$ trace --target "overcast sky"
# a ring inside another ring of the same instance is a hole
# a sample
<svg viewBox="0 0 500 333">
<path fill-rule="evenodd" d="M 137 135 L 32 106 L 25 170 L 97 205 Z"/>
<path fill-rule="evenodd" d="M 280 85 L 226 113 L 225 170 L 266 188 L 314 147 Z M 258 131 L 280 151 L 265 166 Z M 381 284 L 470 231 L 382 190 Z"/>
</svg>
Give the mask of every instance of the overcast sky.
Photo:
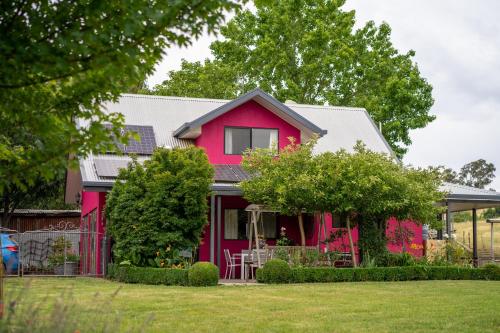
<svg viewBox="0 0 500 333">
<path fill-rule="evenodd" d="M 446 165 L 457 170 L 466 163 L 481 158 L 494 163 L 497 168 L 497 177 L 491 186 L 500 191 L 500 1 L 494 0 L 469 1 L 447 0 L 421 0 L 417 1 L 389 0 L 378 1 L 360 0 L 348 0 L 345 9 L 355 9 L 358 25 L 370 20 L 380 23 L 385 20 L 392 28 L 392 39 L 395 46 L 402 52 L 412 49 L 416 51 L 415 59 L 422 74 L 434 86 L 433 95 L 435 102 L 431 112 L 437 116 L 436 120 L 423 129 L 413 131 L 411 135 L 413 143 L 404 159 L 405 163 L 417 166 Z M 158 65 L 156 72 L 148 81 L 150 85 L 158 84 L 166 78 L 168 70 L 179 69 L 182 57 L 190 61 L 202 60 L 210 56 L 209 44 L 216 38 L 212 36 L 205 36 L 186 49 L 169 49 L 162 63 Z"/>
</svg>

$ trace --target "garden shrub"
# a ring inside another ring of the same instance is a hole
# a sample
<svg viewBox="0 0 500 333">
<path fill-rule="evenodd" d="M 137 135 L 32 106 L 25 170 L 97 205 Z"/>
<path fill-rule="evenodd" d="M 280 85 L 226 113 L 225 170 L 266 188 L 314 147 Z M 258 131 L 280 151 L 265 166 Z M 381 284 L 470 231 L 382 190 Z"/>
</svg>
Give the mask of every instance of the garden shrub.
<svg viewBox="0 0 500 333">
<path fill-rule="evenodd" d="M 219 270 L 217 266 L 212 263 L 208 262 L 196 262 L 188 271 L 188 277 L 189 285 L 194 286 L 215 286 L 218 284 L 219 276 Z"/>
<path fill-rule="evenodd" d="M 128 283 L 135 283 L 157 285 L 175 285 L 184 286 L 188 285 L 188 269 L 182 269 L 157 268 L 147 267 L 122 266 L 114 264 L 108 264 L 107 278 L 118 281 Z"/>
<path fill-rule="evenodd" d="M 376 281 L 401 281 L 424 280 L 500 280 L 500 269 L 497 265 L 484 268 L 476 268 L 453 266 L 411 266 L 389 267 L 359 268 L 342 268 L 320 267 L 298 267 L 290 268 L 290 274 L 288 279 L 281 283 L 288 283 L 339 282 Z M 268 273 L 265 267 L 258 271 L 258 281 L 265 283 L 280 283 L 275 279 L 270 282 Z"/>
<path fill-rule="evenodd" d="M 107 194 L 106 205 L 107 229 L 115 241 L 112 250 L 116 263 L 127 260 L 136 266 L 159 266 L 163 267 L 179 265 L 179 262 L 169 262 L 174 252 L 197 246 L 202 232 L 208 221 L 208 210 L 207 199 L 213 179 L 213 170 L 204 151 L 196 147 L 167 149 L 163 148 L 156 149 L 151 158 L 142 164 L 134 160 L 126 169 L 121 169 L 111 192 Z"/>
<path fill-rule="evenodd" d="M 484 268 L 484 273 L 487 278 L 491 280 L 500 280 L 500 265 L 492 263 L 489 263 L 482 266 L 483 270 Z"/>
<path fill-rule="evenodd" d="M 291 275 L 292 271 L 288 263 L 283 260 L 279 259 L 273 259 L 266 262 L 262 270 L 261 274 L 261 278 L 264 282 L 269 283 L 285 283 L 289 282 Z"/>
</svg>

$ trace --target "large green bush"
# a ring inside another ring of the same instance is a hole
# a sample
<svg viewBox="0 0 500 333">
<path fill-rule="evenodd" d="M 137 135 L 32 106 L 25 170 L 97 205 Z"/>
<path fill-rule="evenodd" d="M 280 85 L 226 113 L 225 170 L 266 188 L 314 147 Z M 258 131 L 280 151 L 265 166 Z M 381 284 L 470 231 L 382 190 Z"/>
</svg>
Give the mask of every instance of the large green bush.
<svg viewBox="0 0 500 333">
<path fill-rule="evenodd" d="M 215 286 L 218 284 L 219 276 L 219 268 L 212 263 L 208 262 L 197 262 L 189 269 L 188 276 L 189 285 L 194 286 Z"/>
<path fill-rule="evenodd" d="M 438 266 L 413 266 L 391 267 L 359 268 L 343 268 L 319 267 L 301 267 L 291 268 L 288 280 L 277 281 L 274 279 L 270 279 L 265 265 L 264 268 L 257 270 L 257 277 L 259 282 L 268 283 L 288 283 L 340 282 L 373 281 L 399 281 L 422 280 L 500 280 L 500 268 L 491 266 L 484 268 L 474 268 L 451 266 L 440 267 Z"/>
<path fill-rule="evenodd" d="M 206 155 L 202 149 L 192 147 L 188 148 L 157 149 L 149 160 L 142 165 L 137 162 L 131 163 L 127 169 L 122 169 L 112 190 L 107 196 L 106 214 L 108 221 L 108 231 L 114 240 L 113 253 L 116 262 L 128 261 L 137 266 L 157 266 L 154 260 L 164 249 L 178 249 L 192 248 L 197 246 L 203 229 L 207 222 L 207 199 L 213 175 L 213 168 L 209 163 Z"/>
<path fill-rule="evenodd" d="M 107 277 L 110 279 L 115 280 L 120 282 L 158 285 L 175 285 L 184 286 L 188 285 L 188 269 L 176 269 L 160 268 L 144 267 L 122 266 L 114 264 L 108 265 Z"/>
<path fill-rule="evenodd" d="M 291 277 L 291 273 L 292 271 L 288 263 L 283 260 L 279 259 L 273 259 L 266 262 L 261 272 L 259 272 L 256 276 L 259 282 L 274 283 L 288 283 Z"/>
</svg>

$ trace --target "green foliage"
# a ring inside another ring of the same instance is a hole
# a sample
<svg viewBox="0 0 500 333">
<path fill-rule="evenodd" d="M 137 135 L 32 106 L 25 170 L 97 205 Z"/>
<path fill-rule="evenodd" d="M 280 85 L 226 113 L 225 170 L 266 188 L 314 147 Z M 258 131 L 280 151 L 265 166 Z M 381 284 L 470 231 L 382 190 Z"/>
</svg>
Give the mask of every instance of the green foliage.
<svg viewBox="0 0 500 333">
<path fill-rule="evenodd" d="M 122 170 L 112 190 L 107 196 L 106 214 L 108 221 L 108 231 L 114 240 L 113 254 L 117 262 L 128 260 L 133 264 L 139 266 L 145 266 L 153 264 L 159 250 L 169 248 L 179 250 L 196 247 L 199 242 L 203 228 L 207 223 L 207 198 L 213 175 L 213 169 L 202 149 L 191 147 L 185 148 L 165 149 L 161 148 L 156 150 L 149 161 L 145 162 L 143 166 L 137 162 L 131 163 L 128 168 Z"/>
<path fill-rule="evenodd" d="M 60 236 L 54 240 L 54 242 L 51 247 L 51 253 L 48 257 L 48 262 L 50 267 L 62 265 L 66 262 L 79 262 L 79 256 L 75 252 L 72 247 L 72 242 L 64 237 L 65 236 Z"/>
<path fill-rule="evenodd" d="M 312 167 L 312 152 L 316 139 L 300 145 L 290 138 L 291 143 L 279 152 L 279 158 L 276 158 L 277 151 L 273 149 L 257 149 L 246 152 L 242 164 L 247 171 L 255 177 L 241 183 L 245 199 L 251 202 L 265 205 L 285 215 L 298 216 L 301 229 L 301 243 L 305 247 L 305 238 L 301 221 L 303 212 L 312 212 L 317 210 L 315 199 L 316 194 L 314 169 Z"/>
<path fill-rule="evenodd" d="M 472 215 L 470 212 L 466 211 L 462 212 L 457 212 L 452 214 L 452 219 L 454 223 L 460 223 L 465 222 L 472 221 Z"/>
<path fill-rule="evenodd" d="M 257 277 L 257 282 L 274 283 L 288 283 L 290 279 L 291 275 L 291 269 L 287 262 L 283 260 L 279 259 L 272 259 L 265 263 L 261 273 Z"/>
<path fill-rule="evenodd" d="M 185 63 L 179 72 L 170 72 L 169 79 L 154 90 L 159 93 L 166 91 L 184 96 L 209 97 L 218 98 L 222 96 L 231 98 L 256 87 L 260 87 L 281 101 L 292 100 L 298 103 L 340 105 L 365 107 L 376 122 L 383 124 L 383 134 L 399 156 L 403 155 L 411 141 L 409 130 L 424 127 L 436 117 L 428 114 L 433 102 L 431 85 L 422 76 L 413 58 L 416 53 L 412 50 L 402 54 L 391 43 L 391 27 L 385 22 L 378 26 L 371 20 L 356 30 L 354 11 L 342 10 L 345 0 L 337 1 L 328 0 L 314 1 L 299 0 L 263 1 L 254 1 L 255 10 L 245 10 L 238 14 L 220 30 L 224 40 L 215 41 L 211 46 L 214 61 L 206 61 L 204 65 Z"/>
<path fill-rule="evenodd" d="M 155 266 L 161 268 L 189 268 L 190 264 L 190 261 L 180 255 L 182 253 L 178 249 L 174 249 L 169 246 L 165 249 L 161 248 L 156 252 L 156 256 L 153 260 L 149 259 L 150 266 Z"/>
<path fill-rule="evenodd" d="M 225 64 L 221 62 L 215 62 L 207 59 L 204 63 L 196 62 L 190 63 L 183 59 L 181 65 L 181 69 L 177 71 L 173 70 L 168 73 L 168 79 L 161 84 L 155 86 L 151 94 L 166 96 L 182 96 L 202 98 L 233 99 L 237 97 L 237 91 L 241 91 L 237 86 L 237 73 L 234 67 Z"/>
<path fill-rule="evenodd" d="M 344 150 L 334 153 L 327 152 L 316 157 L 317 191 L 316 200 L 321 207 L 321 211 L 330 211 L 336 214 L 349 216 L 351 220 L 358 224 L 359 230 L 359 237 L 358 244 L 362 254 L 368 254 L 373 258 L 386 253 L 386 222 L 391 218 L 395 218 L 400 221 L 411 220 L 417 223 L 435 224 L 437 214 L 442 210 L 434 204 L 443 199 L 443 194 L 438 189 L 440 181 L 435 173 L 425 170 L 406 167 L 394 161 L 390 156 L 368 150 L 363 144 L 359 143 L 354 148 L 354 152 L 350 153 Z"/>
<path fill-rule="evenodd" d="M 483 189 L 492 182 L 495 177 L 494 173 L 496 169 L 493 163 L 489 163 L 483 159 L 479 159 L 466 164 L 461 168 L 459 173 L 450 168 L 447 168 L 441 165 L 437 167 L 429 167 L 428 169 L 438 174 L 442 181 L 474 187 Z"/>
<path fill-rule="evenodd" d="M 123 116 L 116 113 L 109 113 L 102 107 L 105 102 L 115 101 L 122 92 L 143 81 L 145 76 L 152 73 L 155 65 L 163 57 L 165 48 L 174 45 L 186 45 L 207 30 L 212 33 L 223 23 L 225 11 L 240 7 L 233 0 L 176 1 L 116 0 L 88 2 L 84 1 L 2 1 L 0 16 L 0 91 L 0 195 L 4 201 L 3 208 L 10 208 L 10 196 L 19 191 L 26 193 L 38 180 L 51 181 L 69 166 L 76 166 L 76 158 L 86 155 L 93 151 L 103 151 L 113 148 L 113 136 L 125 143 L 128 138 L 120 136 L 120 128 L 123 124 Z M 113 125 L 110 131 L 104 127 L 106 122 Z"/>
<path fill-rule="evenodd" d="M 479 159 L 463 166 L 460 171 L 460 182 L 465 185 L 474 187 L 479 188 L 483 188 L 487 185 L 491 183 L 495 177 L 494 173 L 496 169 L 493 163 L 488 163 L 483 159 Z"/>
<path fill-rule="evenodd" d="M 358 243 L 363 254 L 367 253 L 373 258 L 386 252 L 386 221 L 393 217 L 399 220 L 411 220 L 417 223 L 435 224 L 437 214 L 443 209 L 434 205 L 443 199 L 443 193 L 438 190 L 441 181 L 434 172 L 406 167 L 398 163 L 390 156 L 368 150 L 362 143 L 358 142 L 352 153 L 342 150 L 335 153 L 327 152 L 313 156 L 312 151 L 316 140 L 312 140 L 300 145 L 293 142 L 281 151 L 278 158 L 273 150 L 259 149 L 247 153 L 243 160 L 243 167 L 255 177 L 243 182 L 241 186 L 248 201 L 266 205 L 285 214 L 294 215 L 304 211 L 313 212 L 329 212 L 343 216 L 348 216 L 350 220 L 358 224 L 360 237 Z"/>
<path fill-rule="evenodd" d="M 414 266 L 418 264 L 417 260 L 409 253 L 392 253 L 386 250 L 383 254 L 376 257 L 376 266 L 381 267 L 388 267 L 409 266 Z"/>
<path fill-rule="evenodd" d="M 487 220 L 485 219 L 490 219 L 500 217 L 500 207 L 495 207 L 497 208 L 489 208 L 483 211 L 481 215 L 481 218 Z"/>
<path fill-rule="evenodd" d="M 449 266 L 445 267 L 429 266 L 405 266 L 401 267 L 387 267 L 357 268 L 301 267 L 291 268 L 291 274 L 289 279 L 280 283 L 302 283 L 335 282 L 385 281 L 437 280 L 500 280 L 500 270 L 493 268 L 478 268 L 457 267 Z M 264 283 L 278 283 L 278 281 L 270 281 L 266 279 L 265 273 L 265 268 L 257 270 L 258 281 Z"/>
<path fill-rule="evenodd" d="M 445 257 L 447 261 L 451 264 L 462 266 L 470 266 L 472 262 L 472 252 L 468 251 L 461 245 L 454 241 L 448 241 L 445 246 Z"/>
<path fill-rule="evenodd" d="M 141 267 L 125 266 L 113 264 L 109 264 L 107 270 L 107 277 L 112 280 L 128 283 L 135 283 L 157 285 L 171 285 L 188 286 L 188 269 L 182 269 L 159 268 L 147 267 Z"/>
<path fill-rule="evenodd" d="M 219 268 L 212 263 L 208 262 L 196 262 L 193 266 L 189 268 L 188 275 L 189 286 L 215 286 L 218 284 L 219 276 Z"/>
</svg>

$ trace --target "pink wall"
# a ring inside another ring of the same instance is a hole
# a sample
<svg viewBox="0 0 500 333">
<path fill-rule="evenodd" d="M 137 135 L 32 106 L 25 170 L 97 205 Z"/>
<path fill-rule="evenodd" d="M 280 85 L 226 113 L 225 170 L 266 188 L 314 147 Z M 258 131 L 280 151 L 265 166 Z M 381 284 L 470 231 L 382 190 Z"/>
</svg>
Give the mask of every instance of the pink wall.
<svg viewBox="0 0 500 333">
<path fill-rule="evenodd" d="M 103 212 L 106 196 L 106 192 L 90 192 L 82 191 L 81 214 L 82 218 L 81 229 L 86 225 L 89 228 L 86 230 L 90 230 L 90 213 L 95 210 L 96 212 L 96 231 L 95 235 L 96 247 L 96 252 L 95 254 L 96 258 L 95 271 L 97 275 L 102 275 L 102 265 L 101 263 L 102 253 L 101 249 L 102 241 L 105 231 L 105 218 Z M 91 241 L 90 240 L 90 234 L 85 234 L 81 233 L 80 242 L 87 242 L 88 248 L 90 248 Z M 90 264 L 90 259 L 86 261 L 89 266 Z"/>
<path fill-rule="evenodd" d="M 240 164 L 242 157 L 239 155 L 228 155 L 224 154 L 224 126 L 231 126 L 269 128 L 277 128 L 279 131 L 279 147 L 282 148 L 289 144 L 288 137 L 293 136 L 299 144 L 300 142 L 300 130 L 289 124 L 256 102 L 249 101 L 202 126 L 202 132 L 195 142 L 196 146 L 203 147 L 208 155 L 209 161 L 213 164 Z"/>
<path fill-rule="evenodd" d="M 405 242 L 405 250 L 413 255 L 417 257 L 423 256 L 422 226 L 410 221 L 402 221 L 401 226 L 411 231 L 413 235 L 409 242 Z M 398 221 L 394 218 L 392 218 L 388 221 L 386 234 L 388 239 L 387 248 L 390 252 L 399 253 L 403 251 L 403 246 L 400 244 L 396 244 L 390 241 L 394 239 L 394 232 L 398 226 Z M 346 233 L 344 236 L 331 243 L 329 250 L 348 252 L 350 251 L 348 237 Z M 331 214 L 326 214 L 325 218 L 325 222 L 327 229 L 327 236 L 332 232 L 340 230 L 338 228 L 332 228 L 332 218 Z M 315 222 L 313 237 L 310 241 L 313 245 L 317 244 L 318 238 L 318 231 L 320 218 L 319 215 L 315 217 L 316 224 Z M 356 226 L 352 230 L 352 237 L 356 252 L 357 254 L 358 231 Z M 321 231 L 321 240 L 323 240 L 325 236 L 323 231 Z M 322 246 L 323 250 L 326 246 Z"/>
</svg>

